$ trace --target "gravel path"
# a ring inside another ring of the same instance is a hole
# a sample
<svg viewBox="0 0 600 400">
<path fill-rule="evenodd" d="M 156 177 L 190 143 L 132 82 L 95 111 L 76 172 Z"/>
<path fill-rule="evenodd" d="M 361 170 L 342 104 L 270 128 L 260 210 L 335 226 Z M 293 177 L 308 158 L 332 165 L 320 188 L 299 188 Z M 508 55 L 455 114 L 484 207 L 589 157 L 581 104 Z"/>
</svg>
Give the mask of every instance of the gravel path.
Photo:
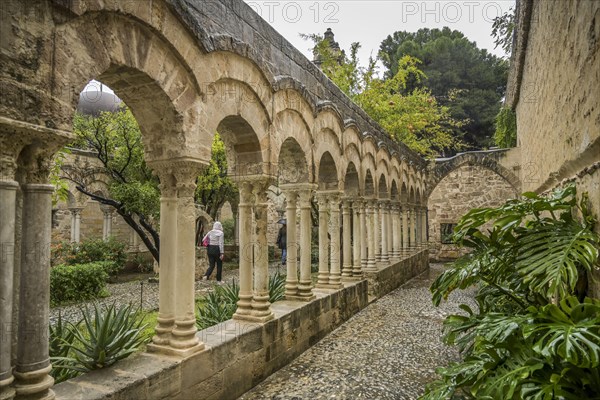
<svg viewBox="0 0 600 400">
<path fill-rule="evenodd" d="M 157 310 L 159 302 L 159 284 L 148 282 L 147 278 L 121 283 L 107 284 L 107 289 L 111 296 L 91 301 L 70 305 L 54 307 L 50 309 L 50 324 L 55 324 L 60 313 L 64 321 L 67 321 L 75 323 L 81 319 L 80 307 L 84 306 L 91 306 L 95 301 L 103 307 L 114 303 L 121 304 L 131 304 L 137 308 L 142 301 L 144 310 Z M 204 296 L 215 284 L 216 271 L 211 275 L 212 281 L 198 281 L 195 283 L 196 293 L 196 297 Z M 224 282 L 229 283 L 234 279 L 238 281 L 239 273 L 239 269 L 233 270 L 224 270 L 222 278 Z M 278 263 L 274 263 L 269 268 L 270 274 L 275 273 L 278 269 Z M 285 274 L 285 267 L 279 266 L 279 271 Z M 141 289 L 143 282 L 143 294 Z"/>
<path fill-rule="evenodd" d="M 383 399 L 415 399 L 423 392 L 425 384 L 435 378 L 435 369 L 441 364 L 457 359 L 458 355 L 456 351 L 445 346 L 441 341 L 442 320 L 446 315 L 459 312 L 458 305 L 464 302 L 472 304 L 472 292 L 453 293 L 447 302 L 437 308 L 432 305 L 429 287 L 435 277 L 443 271 L 443 264 L 431 264 L 430 270 L 372 304 L 345 323 L 291 363 L 239 398 L 245 400 L 264 400 L 361 399 L 376 400 Z"/>
</svg>

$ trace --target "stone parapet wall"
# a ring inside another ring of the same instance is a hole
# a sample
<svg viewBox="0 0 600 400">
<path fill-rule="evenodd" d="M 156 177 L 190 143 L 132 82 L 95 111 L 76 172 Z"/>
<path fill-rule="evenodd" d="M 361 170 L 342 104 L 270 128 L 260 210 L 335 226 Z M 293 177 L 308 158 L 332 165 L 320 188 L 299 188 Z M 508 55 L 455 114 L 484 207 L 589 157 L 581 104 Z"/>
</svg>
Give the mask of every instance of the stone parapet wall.
<svg viewBox="0 0 600 400">
<path fill-rule="evenodd" d="M 383 296 L 415 276 L 428 269 L 428 250 L 421 251 L 379 271 L 358 282 L 346 283 L 344 288 L 339 290 L 315 290 L 316 299 L 308 303 L 285 301 L 276 302 L 271 306 L 276 318 L 264 324 L 230 320 L 196 333 L 200 340 L 205 343 L 207 350 L 184 359 L 146 353 L 121 361 L 109 368 L 92 372 L 57 385 L 53 388 L 57 400 L 122 400 L 141 399 L 154 400 L 171 399 L 175 400 L 234 399 L 244 393 L 274 372 L 287 364 L 366 306 L 373 296 Z"/>
</svg>

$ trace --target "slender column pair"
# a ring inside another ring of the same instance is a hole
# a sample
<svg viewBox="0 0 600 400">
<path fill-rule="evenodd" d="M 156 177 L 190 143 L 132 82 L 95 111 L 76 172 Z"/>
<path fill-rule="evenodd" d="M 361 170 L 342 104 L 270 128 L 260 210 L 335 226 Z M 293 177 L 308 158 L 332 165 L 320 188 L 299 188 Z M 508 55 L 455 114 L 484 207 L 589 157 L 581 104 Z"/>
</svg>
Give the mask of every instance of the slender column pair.
<svg viewBox="0 0 600 400">
<path fill-rule="evenodd" d="M 341 281 L 340 258 L 340 201 L 339 192 L 335 191 L 324 191 L 322 192 L 317 192 L 317 199 L 319 207 L 319 272 L 316 288 L 338 289 L 343 287 Z"/>
<path fill-rule="evenodd" d="M 49 375 L 50 369 L 48 330 L 49 323 L 51 218 L 53 185 L 48 183 L 53 154 L 69 140 L 69 134 L 1 117 L 0 122 L 0 318 L 2 322 L 0 337 L 0 399 L 51 400 L 55 397 L 52 387 L 55 380 Z M 18 165 L 21 172 L 17 180 L 15 173 Z M 16 349 L 11 345 L 16 338 Z"/>
<path fill-rule="evenodd" d="M 273 319 L 274 315 L 270 307 L 268 287 L 268 254 L 267 231 L 267 190 L 270 183 L 270 178 L 261 175 L 238 183 L 240 194 L 239 214 L 240 222 L 239 240 L 240 256 L 240 298 L 237 309 L 233 317 L 235 319 L 245 320 L 262 323 Z M 254 225 L 254 239 L 252 230 Z M 254 224 L 252 219 L 254 213 Z"/>
<path fill-rule="evenodd" d="M 74 207 L 70 208 L 71 216 L 71 243 L 79 243 L 80 241 L 81 214 L 82 208 L 80 207 Z"/>
<path fill-rule="evenodd" d="M 377 231 L 376 216 L 376 211 L 378 207 L 376 199 L 368 199 L 366 207 L 366 227 L 368 247 L 367 248 L 367 258 L 366 267 L 363 269 L 367 272 L 377 271 L 376 260 L 376 243 L 375 232 Z"/>
<path fill-rule="evenodd" d="M 159 174 L 161 194 L 159 284 L 159 313 L 152 343 L 148 345 L 148 350 L 183 357 L 202 351 L 206 346 L 196 337 L 195 302 L 195 288 L 194 284 L 195 268 L 195 229 L 196 211 L 194 203 L 194 195 L 197 177 L 201 171 L 202 165 L 194 160 L 184 161 L 153 163 L 152 167 Z"/>
<path fill-rule="evenodd" d="M 428 227 L 427 220 L 427 209 L 428 208 L 424 207 L 421 210 L 421 242 L 423 246 L 427 246 L 428 242 L 427 233 L 427 225 Z"/>
<path fill-rule="evenodd" d="M 409 207 L 405 204 L 401 206 L 402 228 L 402 251 L 404 256 L 408 255 L 410 245 L 409 230 L 410 232 L 409 223 Z"/>
<path fill-rule="evenodd" d="M 352 212 L 351 208 L 352 202 L 351 198 L 345 197 L 342 201 L 342 245 L 343 253 L 342 276 L 342 281 L 350 281 L 354 280 L 353 275 L 353 257 L 352 238 L 353 234 L 352 223 Z"/>
<path fill-rule="evenodd" d="M 311 266 L 311 206 L 310 202 L 314 185 L 306 184 L 299 185 L 282 185 L 281 187 L 286 197 L 287 243 L 287 275 L 285 296 L 287 300 L 305 301 L 309 301 L 316 298 L 312 291 Z M 296 237 L 296 226 L 297 208 L 298 204 L 300 209 L 300 246 Z M 298 247 L 300 247 L 300 278 L 298 282 L 298 268 L 297 263 Z"/>
<path fill-rule="evenodd" d="M 363 262 L 363 248 L 366 249 L 366 243 L 364 230 L 364 202 L 359 198 L 352 200 L 352 213 L 353 211 L 352 226 L 353 230 L 352 245 L 353 250 L 352 275 L 353 279 L 358 279 L 362 278 Z"/>
<path fill-rule="evenodd" d="M 392 232 L 391 236 L 392 242 L 392 249 L 391 258 L 395 260 L 399 259 L 401 255 L 401 229 L 400 212 L 398 202 L 394 201 L 391 205 L 391 212 Z"/>
<path fill-rule="evenodd" d="M 379 216 L 381 236 L 380 238 L 381 246 L 381 253 L 378 259 L 384 265 L 389 263 L 389 239 L 390 237 L 389 202 L 388 200 L 379 200 Z"/>
<path fill-rule="evenodd" d="M 112 234 L 112 226 L 113 208 L 111 207 L 104 207 L 102 208 L 103 216 L 103 240 L 107 240 Z"/>
</svg>

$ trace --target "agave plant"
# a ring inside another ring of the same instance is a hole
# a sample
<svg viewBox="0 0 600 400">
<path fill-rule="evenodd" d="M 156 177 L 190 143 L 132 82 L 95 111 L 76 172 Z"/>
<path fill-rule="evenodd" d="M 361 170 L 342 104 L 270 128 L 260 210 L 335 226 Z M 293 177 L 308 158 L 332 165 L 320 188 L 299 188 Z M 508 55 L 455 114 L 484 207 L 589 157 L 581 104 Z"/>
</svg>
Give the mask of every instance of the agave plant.
<svg viewBox="0 0 600 400">
<path fill-rule="evenodd" d="M 75 338 L 74 330 L 78 329 L 78 324 L 74 325 L 64 324 L 61 313 L 59 312 L 57 323 L 49 326 L 49 353 L 53 368 L 51 374 L 57 384 L 77 376 L 81 373 L 73 368 L 75 364 L 73 359 L 69 357 L 71 346 L 73 345 Z"/>
<path fill-rule="evenodd" d="M 137 351 L 146 338 L 143 333 L 145 328 L 142 319 L 138 318 L 130 305 L 117 308 L 114 304 L 102 310 L 94 303 L 93 310 L 86 308 L 82 310 L 84 329 L 79 329 L 75 326 L 70 327 L 76 342 L 67 346 L 73 352 L 70 361 L 74 364 L 69 368 L 83 372 L 107 367 Z"/>
<path fill-rule="evenodd" d="M 471 248 L 473 252 L 455 263 L 432 284 L 433 301 L 436 306 L 453 291 L 476 285 L 478 290 L 475 300 L 478 306 L 475 311 L 465 304 L 461 306 L 467 315 L 450 315 L 445 321 L 445 343 L 459 346 L 463 361 L 438 369 L 441 379 L 429 385 L 422 399 L 431 400 L 455 398 L 498 399 L 600 399 L 600 300 L 587 297 L 584 282 L 597 263 L 600 239 L 593 231 L 594 220 L 587 211 L 587 196 L 578 205 L 574 186 L 569 186 L 545 197 L 526 192 L 523 199 L 510 201 L 497 208 L 475 209 L 464 216 L 456 228 L 454 238 L 458 244 Z M 484 232 L 482 226 L 491 223 L 492 228 Z M 575 209 L 582 217 L 581 221 L 575 218 Z"/>
<path fill-rule="evenodd" d="M 220 286 L 215 286 L 199 303 L 197 307 L 196 322 L 198 329 L 205 329 L 209 327 L 228 320 L 232 318 L 235 312 L 239 298 L 239 286 L 234 280 L 231 284 Z M 284 298 L 286 276 L 277 272 L 269 277 L 269 301 L 272 303 L 280 300 Z"/>
</svg>

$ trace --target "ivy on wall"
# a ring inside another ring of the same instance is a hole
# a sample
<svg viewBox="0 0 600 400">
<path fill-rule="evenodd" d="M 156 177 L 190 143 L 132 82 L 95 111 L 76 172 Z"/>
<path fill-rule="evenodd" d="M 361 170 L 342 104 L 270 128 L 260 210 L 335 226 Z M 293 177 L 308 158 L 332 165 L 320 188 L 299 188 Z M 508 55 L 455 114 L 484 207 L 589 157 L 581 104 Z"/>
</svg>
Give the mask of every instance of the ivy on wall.
<svg viewBox="0 0 600 400">
<path fill-rule="evenodd" d="M 497 146 L 504 148 L 516 147 L 517 135 L 516 113 L 509 107 L 503 106 L 496 117 L 496 130 L 494 135 L 494 139 Z"/>
</svg>

